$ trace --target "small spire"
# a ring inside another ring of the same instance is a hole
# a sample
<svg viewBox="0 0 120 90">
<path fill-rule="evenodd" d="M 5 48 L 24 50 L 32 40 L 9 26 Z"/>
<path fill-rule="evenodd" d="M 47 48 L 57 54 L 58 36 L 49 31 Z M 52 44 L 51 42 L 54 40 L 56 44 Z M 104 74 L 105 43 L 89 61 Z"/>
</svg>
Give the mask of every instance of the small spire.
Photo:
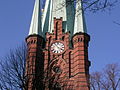
<svg viewBox="0 0 120 90">
<path fill-rule="evenodd" d="M 73 34 L 75 34 L 81 32 L 83 33 L 87 33 L 86 25 L 84 17 L 84 14 L 82 6 L 82 0 L 77 0 L 76 3 L 76 10 L 75 17 L 74 30 Z"/>
<path fill-rule="evenodd" d="M 36 0 L 35 3 L 34 7 L 33 14 L 30 27 L 29 34 L 30 35 L 36 34 L 37 35 L 42 35 L 41 24 L 41 9 L 40 0 Z"/>
</svg>

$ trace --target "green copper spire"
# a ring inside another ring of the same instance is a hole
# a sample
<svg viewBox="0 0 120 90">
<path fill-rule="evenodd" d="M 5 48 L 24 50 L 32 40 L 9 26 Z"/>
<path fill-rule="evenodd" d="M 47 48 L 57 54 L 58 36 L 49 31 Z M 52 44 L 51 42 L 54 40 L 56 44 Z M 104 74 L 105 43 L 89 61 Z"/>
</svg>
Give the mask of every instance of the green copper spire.
<svg viewBox="0 0 120 90">
<path fill-rule="evenodd" d="M 41 24 L 41 9 L 40 0 L 36 0 L 35 2 L 34 11 L 33 9 L 33 14 L 30 27 L 29 34 L 30 35 L 36 34 L 37 35 L 42 35 Z"/>
<path fill-rule="evenodd" d="M 65 32 L 72 31 L 74 28 L 74 3 L 70 2 L 70 0 L 46 0 L 46 2 L 43 14 L 42 22 L 42 26 L 43 34 L 45 34 L 47 32 L 52 33 L 53 29 L 54 30 L 53 26 L 54 28 L 54 22 L 53 24 L 54 18 L 58 18 L 58 19 L 62 17 L 63 21 L 63 28 Z"/>
<path fill-rule="evenodd" d="M 29 32 L 29 35 L 31 35 L 35 34 L 45 36 L 46 31 L 47 32 L 52 33 L 52 32 L 54 29 L 54 18 L 61 18 L 62 16 L 63 21 L 63 25 L 62 29 L 63 28 L 65 32 L 69 32 L 69 31 L 71 32 L 71 36 L 73 36 L 75 34 L 80 32 L 87 33 L 86 25 L 85 22 L 84 17 L 84 13 L 82 9 L 82 3 L 81 1 L 83 0 L 77 0 L 76 3 L 77 1 L 76 5 L 72 2 L 74 1 L 68 0 L 46 0 L 45 6 L 43 12 L 43 14 L 41 14 L 41 7 L 40 0 L 36 0 L 35 3 L 32 19 Z M 41 19 L 42 16 L 42 20 Z M 42 21 L 42 23 L 40 22 Z M 74 7 L 75 6 L 77 7 Z"/>
<path fill-rule="evenodd" d="M 76 9 L 75 18 L 74 29 L 74 33 L 73 34 L 81 32 L 83 33 L 87 33 L 86 24 L 85 22 L 83 9 L 82 4 L 82 0 L 77 0 L 76 3 L 77 1 L 76 5 Z"/>
</svg>

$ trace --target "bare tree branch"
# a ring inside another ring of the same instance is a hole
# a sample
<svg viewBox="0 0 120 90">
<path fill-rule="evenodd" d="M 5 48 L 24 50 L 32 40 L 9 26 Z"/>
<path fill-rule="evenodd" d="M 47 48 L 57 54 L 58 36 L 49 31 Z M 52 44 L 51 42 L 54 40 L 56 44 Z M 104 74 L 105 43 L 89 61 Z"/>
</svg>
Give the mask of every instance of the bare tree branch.
<svg viewBox="0 0 120 90">
<path fill-rule="evenodd" d="M 10 51 L 10 52 L 5 58 L 1 60 L 0 65 L 0 69 L 1 67 L 0 72 L 0 86 L 1 90 L 23 90 L 23 89 L 25 90 L 26 85 L 25 87 L 26 80 L 25 75 L 25 66 L 26 60 L 25 62 L 26 58 L 26 47 L 25 45 L 21 45 L 23 46 L 19 47 L 13 51 Z"/>
<path fill-rule="evenodd" d="M 119 23 L 115 21 L 112 22 L 115 23 L 115 24 L 120 26 L 120 23 Z"/>
<path fill-rule="evenodd" d="M 119 89 L 120 81 L 120 66 L 117 64 L 110 64 L 106 65 L 106 66 L 103 72 L 95 72 L 91 74 L 90 82 L 91 86 L 91 90 L 118 90 Z"/>
</svg>

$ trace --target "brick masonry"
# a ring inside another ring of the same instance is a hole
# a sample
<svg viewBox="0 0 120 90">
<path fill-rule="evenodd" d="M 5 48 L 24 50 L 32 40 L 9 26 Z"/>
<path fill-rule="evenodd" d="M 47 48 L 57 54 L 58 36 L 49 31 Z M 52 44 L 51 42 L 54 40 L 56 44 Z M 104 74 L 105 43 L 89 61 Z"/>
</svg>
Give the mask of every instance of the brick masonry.
<svg viewBox="0 0 120 90">
<path fill-rule="evenodd" d="M 27 83 L 28 90 L 90 90 L 89 85 L 89 70 L 90 62 L 88 59 L 88 44 L 90 40 L 90 36 L 88 34 L 84 33 L 76 33 L 71 39 L 70 36 L 70 32 L 65 33 L 63 29 L 62 28 L 62 18 L 58 19 L 54 18 L 54 28 L 53 33 L 46 33 L 46 37 L 45 39 L 39 36 L 40 35 L 34 35 L 28 36 L 28 38 L 26 40 L 28 47 L 28 51 L 26 63 L 26 75 L 28 78 L 28 85 Z M 56 42 L 58 42 L 63 43 L 65 48 L 63 52 L 59 53 L 55 53 L 51 51 L 51 45 Z"/>
</svg>

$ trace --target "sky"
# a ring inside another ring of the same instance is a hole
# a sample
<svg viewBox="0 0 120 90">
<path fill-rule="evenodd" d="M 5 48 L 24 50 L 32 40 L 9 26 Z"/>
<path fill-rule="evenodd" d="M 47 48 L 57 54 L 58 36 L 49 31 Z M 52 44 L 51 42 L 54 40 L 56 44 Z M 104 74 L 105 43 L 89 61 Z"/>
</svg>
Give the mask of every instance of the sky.
<svg viewBox="0 0 120 90">
<path fill-rule="evenodd" d="M 120 25 L 115 24 L 114 21 L 120 23 L 120 13 L 119 8 L 120 10 L 120 4 L 119 4 L 113 8 L 111 12 L 99 12 L 95 13 L 87 12 L 85 13 L 86 19 L 87 28 L 88 33 L 91 37 L 91 39 L 89 45 L 89 59 L 91 62 L 90 72 L 97 71 L 102 70 L 106 64 L 117 63 L 119 63 L 120 59 Z M 22 42 L 24 42 L 26 37 L 28 36 L 28 33 L 30 25 L 32 14 L 33 9 L 34 5 L 34 0 L 0 0 L 0 59 L 4 57 L 8 54 L 10 50 L 13 50 L 22 44 Z"/>
</svg>

